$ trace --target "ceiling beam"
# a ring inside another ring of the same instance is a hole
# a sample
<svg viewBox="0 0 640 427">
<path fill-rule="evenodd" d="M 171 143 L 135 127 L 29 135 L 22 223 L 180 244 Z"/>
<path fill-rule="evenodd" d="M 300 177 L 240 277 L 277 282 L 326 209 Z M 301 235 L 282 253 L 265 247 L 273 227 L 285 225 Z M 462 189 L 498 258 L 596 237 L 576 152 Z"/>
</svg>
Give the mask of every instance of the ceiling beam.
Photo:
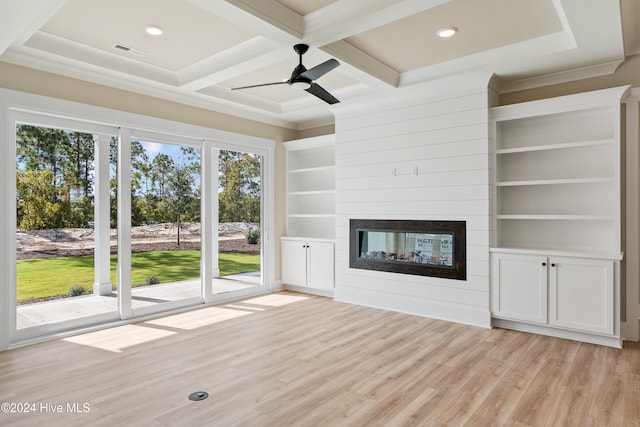
<svg viewBox="0 0 640 427">
<path fill-rule="evenodd" d="M 393 87 L 397 87 L 400 80 L 400 73 L 368 54 L 350 44 L 345 41 L 338 41 L 324 46 L 320 49 L 336 57 L 340 60 L 386 84 Z"/>
<path fill-rule="evenodd" d="M 275 26 L 299 39 L 303 39 L 305 31 L 303 17 L 282 4 L 274 0 L 226 0 L 237 7 L 238 7 L 268 23 Z"/>
<path fill-rule="evenodd" d="M 305 33 L 305 39 L 313 44 L 323 45 L 335 42 L 387 24 L 444 4 L 451 0 L 371 0 L 355 2 L 348 0 L 340 0 L 304 17 Z"/>
<path fill-rule="evenodd" d="M 281 4 L 271 0 L 228 0 L 187 0 L 192 4 L 208 12 L 279 44 L 292 45 L 300 41 L 302 34 L 302 18 Z M 270 12 L 276 16 L 269 16 Z"/>
<path fill-rule="evenodd" d="M 401 79 L 400 73 L 372 56 L 351 44 L 346 39 L 352 36 L 404 18 L 441 5 L 451 0 L 404 0 L 400 1 L 390 0 L 370 0 L 366 2 L 358 2 L 339 0 L 326 7 L 305 16 L 305 39 L 311 44 L 318 45 L 324 51 L 336 57 L 343 62 L 349 64 L 369 76 L 391 87 L 398 87 Z M 372 86 L 380 86 L 374 82 Z"/>
</svg>

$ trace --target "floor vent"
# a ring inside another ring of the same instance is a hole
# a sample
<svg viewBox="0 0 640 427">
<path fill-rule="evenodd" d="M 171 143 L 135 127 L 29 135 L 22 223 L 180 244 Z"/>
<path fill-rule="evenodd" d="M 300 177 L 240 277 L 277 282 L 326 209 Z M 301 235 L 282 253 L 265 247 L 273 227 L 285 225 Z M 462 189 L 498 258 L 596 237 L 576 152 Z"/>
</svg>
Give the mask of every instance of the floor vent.
<svg viewBox="0 0 640 427">
<path fill-rule="evenodd" d="M 208 393 L 203 391 L 200 391 L 192 393 L 189 396 L 189 400 L 196 401 L 200 401 L 205 399 L 208 397 Z"/>
</svg>

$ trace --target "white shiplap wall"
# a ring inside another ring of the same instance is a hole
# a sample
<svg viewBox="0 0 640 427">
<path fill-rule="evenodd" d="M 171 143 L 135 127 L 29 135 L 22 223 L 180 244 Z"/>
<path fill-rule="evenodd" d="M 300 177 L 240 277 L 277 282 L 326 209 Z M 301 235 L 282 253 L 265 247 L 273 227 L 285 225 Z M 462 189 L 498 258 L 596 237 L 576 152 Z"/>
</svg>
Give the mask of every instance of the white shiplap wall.
<svg viewBox="0 0 640 427">
<path fill-rule="evenodd" d="M 490 180 L 488 125 L 488 89 L 486 79 L 483 84 L 433 96 L 432 86 L 412 88 L 409 99 L 336 110 L 336 274 L 335 299 L 347 302 L 488 327 L 490 323 L 489 290 Z M 349 221 L 353 219 L 464 220 L 467 225 L 467 280 L 463 281 L 354 269 L 349 269 Z"/>
</svg>

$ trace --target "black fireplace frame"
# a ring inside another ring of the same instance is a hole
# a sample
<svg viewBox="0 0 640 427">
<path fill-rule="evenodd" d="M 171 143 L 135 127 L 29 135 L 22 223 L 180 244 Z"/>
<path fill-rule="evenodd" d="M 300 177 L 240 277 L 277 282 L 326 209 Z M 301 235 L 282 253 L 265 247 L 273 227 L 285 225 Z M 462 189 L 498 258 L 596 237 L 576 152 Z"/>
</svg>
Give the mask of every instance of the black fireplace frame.
<svg viewBox="0 0 640 427">
<path fill-rule="evenodd" d="M 350 219 L 350 237 L 349 264 L 350 268 L 390 272 L 405 274 L 437 277 L 449 279 L 466 280 L 466 221 L 399 220 L 384 220 Z M 453 235 L 453 263 L 451 267 L 438 265 L 391 261 L 364 258 L 360 256 L 363 234 L 367 231 L 400 232 L 446 234 Z"/>
</svg>

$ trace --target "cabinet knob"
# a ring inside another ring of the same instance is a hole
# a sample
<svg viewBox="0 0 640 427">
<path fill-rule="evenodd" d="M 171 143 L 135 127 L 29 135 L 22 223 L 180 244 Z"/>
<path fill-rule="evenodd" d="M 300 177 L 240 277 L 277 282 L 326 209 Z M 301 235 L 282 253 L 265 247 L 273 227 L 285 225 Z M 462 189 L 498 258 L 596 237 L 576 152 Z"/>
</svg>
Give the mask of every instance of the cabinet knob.
<svg viewBox="0 0 640 427">
<path fill-rule="evenodd" d="M 551 264 L 552 267 L 556 267 L 556 264 L 554 263 Z"/>
<path fill-rule="evenodd" d="M 548 264 L 546 262 L 542 262 L 542 266 L 546 266 Z"/>
</svg>

